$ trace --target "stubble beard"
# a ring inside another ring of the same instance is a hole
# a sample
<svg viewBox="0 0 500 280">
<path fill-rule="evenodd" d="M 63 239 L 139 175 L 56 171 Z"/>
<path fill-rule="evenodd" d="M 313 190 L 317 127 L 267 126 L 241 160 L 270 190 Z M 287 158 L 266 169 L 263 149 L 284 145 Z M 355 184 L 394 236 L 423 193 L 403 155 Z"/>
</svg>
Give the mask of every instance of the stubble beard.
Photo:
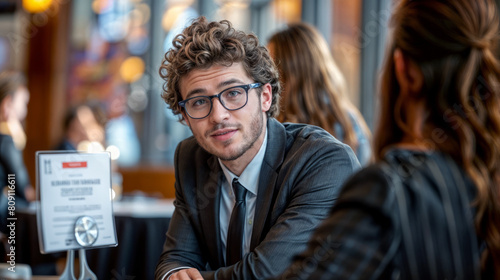
<svg viewBox="0 0 500 280">
<path fill-rule="evenodd" d="M 228 154 L 219 153 L 216 149 L 211 147 L 204 142 L 199 140 L 198 136 L 194 135 L 199 145 L 209 153 L 217 157 L 223 161 L 233 161 L 243 156 L 246 152 L 252 148 L 259 137 L 262 134 L 264 122 L 264 118 L 261 110 L 261 106 L 259 106 L 259 110 L 252 116 L 252 120 L 249 127 L 250 131 L 249 137 L 245 137 L 243 134 L 242 144 L 240 148 L 236 147 L 237 150 L 232 151 Z M 229 146 L 233 143 L 233 139 L 231 139 L 224 142 L 223 144 L 225 148 Z M 224 127 L 229 125 L 219 124 L 220 128 Z"/>
<path fill-rule="evenodd" d="M 250 138 L 248 141 L 244 142 L 240 149 L 232 153 L 228 156 L 220 155 L 215 155 L 223 161 L 233 161 L 243 156 L 246 152 L 252 148 L 259 137 L 262 133 L 263 127 L 263 116 L 259 109 L 256 115 L 253 116 L 252 121 L 250 125 Z M 225 147 L 226 146 L 230 145 L 231 140 L 228 141 L 228 143 L 224 143 Z M 245 136 L 243 140 L 245 140 Z"/>
</svg>

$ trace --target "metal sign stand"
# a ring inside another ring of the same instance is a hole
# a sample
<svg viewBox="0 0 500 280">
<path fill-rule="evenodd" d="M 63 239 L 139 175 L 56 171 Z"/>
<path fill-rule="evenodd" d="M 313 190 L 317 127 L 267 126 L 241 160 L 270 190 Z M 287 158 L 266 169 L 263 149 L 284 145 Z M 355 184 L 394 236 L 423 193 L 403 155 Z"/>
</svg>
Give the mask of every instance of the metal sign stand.
<svg viewBox="0 0 500 280">
<path fill-rule="evenodd" d="M 98 233 L 98 229 L 96 221 L 92 217 L 88 216 L 82 216 L 77 219 L 75 223 L 75 237 L 78 244 L 84 247 L 92 245 L 97 239 Z M 85 249 L 82 248 L 78 250 L 79 252 L 80 274 L 78 280 L 97 280 L 96 276 L 90 269 L 87 262 L 86 257 Z M 67 257 L 66 266 L 59 280 L 76 280 L 74 273 L 74 250 L 68 250 Z"/>
<path fill-rule="evenodd" d="M 75 276 L 74 275 L 74 251 L 72 250 L 68 250 L 67 253 L 66 266 L 60 278 L 58 279 L 63 280 L 76 280 Z"/>
</svg>

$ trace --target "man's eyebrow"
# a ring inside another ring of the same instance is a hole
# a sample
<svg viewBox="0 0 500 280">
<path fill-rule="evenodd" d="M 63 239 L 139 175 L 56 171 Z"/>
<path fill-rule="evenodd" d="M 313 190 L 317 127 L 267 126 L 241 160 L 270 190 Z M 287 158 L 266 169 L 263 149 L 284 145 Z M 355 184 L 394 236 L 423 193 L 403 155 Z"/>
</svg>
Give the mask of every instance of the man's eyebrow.
<svg viewBox="0 0 500 280">
<path fill-rule="evenodd" d="M 220 83 L 217 86 L 218 89 L 223 89 L 228 86 L 236 84 L 244 84 L 244 82 L 238 79 L 234 78 L 234 79 L 227 80 Z M 191 90 L 188 94 L 187 93 L 186 99 L 191 98 L 193 95 L 198 94 L 207 94 L 207 93 L 206 89 L 202 88 L 199 88 Z"/>
<path fill-rule="evenodd" d="M 206 89 L 200 88 L 196 88 L 198 89 L 194 89 L 189 92 L 188 93 L 185 99 L 187 99 L 191 97 L 196 94 L 202 93 L 206 93 Z"/>
<path fill-rule="evenodd" d="M 243 84 L 243 82 L 241 80 L 234 78 L 226 81 L 224 81 L 218 84 L 218 88 L 220 89 L 221 88 L 235 84 Z"/>
</svg>

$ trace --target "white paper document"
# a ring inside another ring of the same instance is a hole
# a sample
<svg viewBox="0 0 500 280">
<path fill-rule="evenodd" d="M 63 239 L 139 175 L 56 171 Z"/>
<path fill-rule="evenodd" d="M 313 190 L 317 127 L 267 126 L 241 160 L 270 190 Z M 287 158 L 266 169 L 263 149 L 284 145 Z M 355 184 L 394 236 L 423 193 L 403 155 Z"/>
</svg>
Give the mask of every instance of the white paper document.
<svg viewBox="0 0 500 280">
<path fill-rule="evenodd" d="M 117 246 L 117 240 L 113 215 L 111 191 L 111 167 L 109 153 L 47 152 L 37 152 L 37 173 L 38 193 L 40 202 L 37 217 L 41 253 L 48 253 L 75 249 L 113 246 Z M 97 224 L 97 237 L 90 246 L 84 247 L 78 243 L 75 237 L 75 222 L 82 216 L 90 216 Z"/>
</svg>

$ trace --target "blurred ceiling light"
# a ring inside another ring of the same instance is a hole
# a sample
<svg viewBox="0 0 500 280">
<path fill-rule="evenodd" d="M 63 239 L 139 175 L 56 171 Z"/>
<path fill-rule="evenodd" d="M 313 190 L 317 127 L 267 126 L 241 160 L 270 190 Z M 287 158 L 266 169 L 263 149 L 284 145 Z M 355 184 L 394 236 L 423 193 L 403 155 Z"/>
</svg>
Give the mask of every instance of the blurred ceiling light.
<svg viewBox="0 0 500 280">
<path fill-rule="evenodd" d="M 125 82 L 132 83 L 138 80 L 143 74 L 145 70 L 145 63 L 140 57 L 134 56 L 127 58 L 122 64 L 119 71 L 122 78 Z"/>
<path fill-rule="evenodd" d="M 247 9 L 249 5 L 249 1 L 245 0 L 240 0 L 238 1 L 226 1 L 223 3 L 223 7 L 227 9 Z"/>
<path fill-rule="evenodd" d="M 162 20 L 162 26 L 164 30 L 168 32 L 168 31 L 172 29 L 175 24 L 180 16 L 182 15 L 184 11 L 190 7 L 196 1 L 194 0 L 171 0 L 169 1 L 168 2 L 168 8 L 163 15 Z"/>
<path fill-rule="evenodd" d="M 190 6 L 185 4 L 180 4 L 178 5 L 174 5 L 168 8 L 166 12 L 164 14 L 162 18 L 162 26 L 165 31 L 167 31 L 171 30 L 177 20 L 177 18 Z"/>
<path fill-rule="evenodd" d="M 23 0 L 22 3 L 23 7 L 27 12 L 32 13 L 40 13 L 46 11 L 51 5 L 53 1 L 51 0 Z"/>
<path fill-rule="evenodd" d="M 275 16 L 280 19 L 284 20 L 286 22 L 295 22 L 300 21 L 301 15 L 301 0 L 274 0 L 273 3 Z"/>
<path fill-rule="evenodd" d="M 217 11 L 218 16 L 222 18 L 226 19 L 232 22 L 234 26 L 240 29 L 247 29 L 250 23 L 250 20 L 248 8 L 251 0 L 218 0 L 217 3 L 220 7 Z"/>
</svg>

